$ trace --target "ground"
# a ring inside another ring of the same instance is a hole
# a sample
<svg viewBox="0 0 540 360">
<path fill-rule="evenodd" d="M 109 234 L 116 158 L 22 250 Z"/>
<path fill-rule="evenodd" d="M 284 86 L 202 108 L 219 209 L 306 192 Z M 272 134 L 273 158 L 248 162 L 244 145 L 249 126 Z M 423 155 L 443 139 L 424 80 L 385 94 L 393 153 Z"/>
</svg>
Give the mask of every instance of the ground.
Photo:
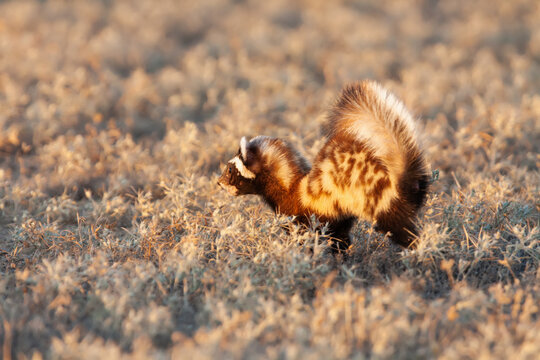
<svg viewBox="0 0 540 360">
<path fill-rule="evenodd" d="M 497 1 L 226 1 L 95 1 L 0 1 L 0 342 L 4 359 L 224 358 L 357 359 L 468 358 L 535 359 L 540 351 L 540 22 L 540 6 L 536 0 Z M 231 197 L 215 184 L 222 165 L 237 152 L 240 137 L 262 134 L 284 137 L 312 160 L 321 145 L 321 125 L 330 106 L 344 84 L 362 79 L 375 79 L 395 93 L 417 117 L 425 155 L 436 176 L 418 222 L 420 233 L 417 250 L 402 250 L 364 221 L 354 227 L 352 246 L 344 256 L 333 256 L 324 233 L 295 227 L 289 218 L 276 216 L 256 197 Z"/>
</svg>

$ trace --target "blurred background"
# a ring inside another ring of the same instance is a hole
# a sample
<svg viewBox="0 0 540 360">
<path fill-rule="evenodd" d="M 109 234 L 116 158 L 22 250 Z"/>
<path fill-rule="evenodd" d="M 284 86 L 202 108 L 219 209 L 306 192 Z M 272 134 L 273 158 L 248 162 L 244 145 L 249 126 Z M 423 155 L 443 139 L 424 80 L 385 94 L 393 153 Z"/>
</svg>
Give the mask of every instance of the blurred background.
<svg viewBox="0 0 540 360">
<path fill-rule="evenodd" d="M 319 115 L 344 83 L 366 78 L 376 79 L 398 92 L 415 113 L 427 119 L 442 117 L 455 129 L 460 117 L 469 116 L 476 104 L 520 107 L 524 95 L 531 97 L 540 91 L 540 9 L 536 0 L 496 1 L 443 1 L 431 0 L 391 1 L 238 1 L 216 0 L 194 1 L 0 1 L 0 151 L 6 153 L 35 151 L 61 134 L 85 134 L 90 126 L 98 130 L 113 126 L 136 139 L 148 137 L 159 140 L 164 137 L 168 127 L 177 127 L 187 121 L 200 125 L 231 116 L 230 123 L 239 119 L 239 103 L 246 102 L 245 116 L 258 121 L 282 122 L 292 130 L 305 125 L 293 119 L 299 115 L 305 123 Z M 268 129 L 249 123 L 254 132 Z"/>
<path fill-rule="evenodd" d="M 118 358 L 129 350 L 139 357 L 184 358 L 344 358 L 358 356 L 381 358 L 536 358 L 540 350 L 538 313 L 540 118 L 540 2 L 536 0 L 375 0 L 371 1 L 213 0 L 191 1 L 152 0 L 54 1 L 0 0 L 0 340 L 3 356 L 67 358 Z M 355 226 L 349 259 L 334 259 L 314 232 L 285 233 L 281 226 L 289 220 L 277 217 L 255 197 L 231 198 L 215 184 L 218 170 L 237 150 L 240 137 L 263 134 L 284 137 L 312 160 L 322 144 L 320 128 L 326 111 L 346 83 L 368 78 L 377 80 L 396 94 L 418 118 L 426 159 L 440 173 L 419 220 L 420 249 L 406 253 L 394 248 L 365 221 Z"/>
</svg>

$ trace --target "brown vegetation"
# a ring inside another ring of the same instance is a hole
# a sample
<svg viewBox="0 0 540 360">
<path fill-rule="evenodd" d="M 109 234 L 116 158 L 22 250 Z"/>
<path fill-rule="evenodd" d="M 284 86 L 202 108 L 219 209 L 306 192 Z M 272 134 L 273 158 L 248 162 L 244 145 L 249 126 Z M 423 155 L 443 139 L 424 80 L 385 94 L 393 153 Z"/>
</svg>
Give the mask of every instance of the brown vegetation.
<svg viewBox="0 0 540 360">
<path fill-rule="evenodd" d="M 537 0 L 497 1 L 226 1 L 103 1 L 0 1 L 0 342 L 4 358 L 201 358 L 497 358 L 534 359 L 540 352 L 540 175 L 540 7 Z M 297 228 L 287 218 L 277 217 L 255 197 L 232 198 L 215 184 L 220 166 L 236 152 L 240 137 L 263 134 L 286 138 L 311 159 L 320 147 L 320 127 L 326 110 L 344 83 L 365 78 L 378 80 L 398 95 L 421 120 L 427 160 L 439 172 L 419 221 L 419 248 L 402 252 L 363 221 L 353 229 L 353 243 L 347 257 L 332 257 L 325 235 Z"/>
</svg>

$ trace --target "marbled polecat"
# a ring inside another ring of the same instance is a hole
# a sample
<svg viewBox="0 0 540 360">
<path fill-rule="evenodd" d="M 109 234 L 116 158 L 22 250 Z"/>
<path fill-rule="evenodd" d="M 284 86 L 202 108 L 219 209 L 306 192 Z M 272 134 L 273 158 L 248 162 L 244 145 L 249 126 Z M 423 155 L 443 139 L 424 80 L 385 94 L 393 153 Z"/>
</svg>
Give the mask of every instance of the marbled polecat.
<svg viewBox="0 0 540 360">
<path fill-rule="evenodd" d="M 313 162 L 313 166 L 290 145 L 281 139 L 258 135 L 247 142 L 245 137 L 241 138 L 238 154 L 230 160 L 218 183 L 232 195 L 258 194 L 278 213 L 295 216 L 298 221 L 308 224 L 311 214 L 316 215 L 321 222 L 328 222 L 330 234 L 338 240 L 337 248 L 342 249 L 350 245 L 349 232 L 356 218 L 375 221 L 377 230 L 391 233 L 391 240 L 404 247 L 412 247 L 417 233 L 414 223 L 417 212 L 425 201 L 429 177 L 426 163 L 417 141 L 415 121 L 400 100 L 373 81 L 363 81 L 346 87 L 329 113 L 325 128 L 326 141 Z"/>
</svg>

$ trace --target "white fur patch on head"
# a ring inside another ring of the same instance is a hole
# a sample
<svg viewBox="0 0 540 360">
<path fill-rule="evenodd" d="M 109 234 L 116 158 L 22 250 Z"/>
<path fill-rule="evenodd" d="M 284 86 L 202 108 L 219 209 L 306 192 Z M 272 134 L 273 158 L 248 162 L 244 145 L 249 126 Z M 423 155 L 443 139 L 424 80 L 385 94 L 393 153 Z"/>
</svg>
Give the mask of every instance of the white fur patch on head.
<svg viewBox="0 0 540 360">
<path fill-rule="evenodd" d="M 249 179 L 253 179 L 257 176 L 245 166 L 241 159 L 237 156 L 228 162 L 234 165 L 241 175 L 242 176 Z"/>
<path fill-rule="evenodd" d="M 240 145 L 241 155 L 244 160 L 247 160 L 247 140 L 245 136 L 241 138 Z"/>
</svg>

